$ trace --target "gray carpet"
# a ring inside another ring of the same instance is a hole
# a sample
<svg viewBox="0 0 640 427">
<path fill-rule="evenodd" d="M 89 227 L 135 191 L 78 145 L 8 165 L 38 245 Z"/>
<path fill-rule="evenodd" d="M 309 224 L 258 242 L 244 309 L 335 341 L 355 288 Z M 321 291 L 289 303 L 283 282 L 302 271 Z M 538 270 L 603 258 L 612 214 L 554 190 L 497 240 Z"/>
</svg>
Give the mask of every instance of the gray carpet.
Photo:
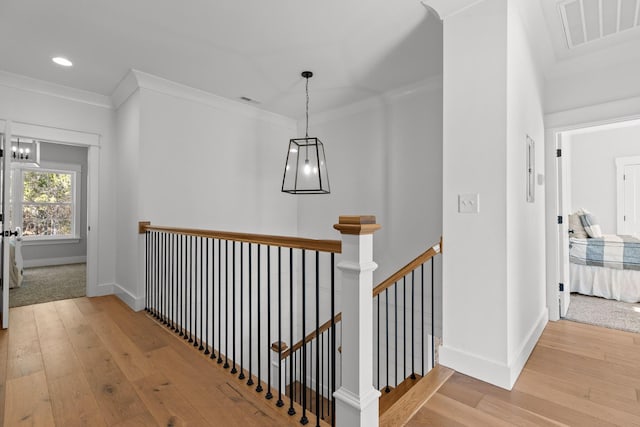
<svg viewBox="0 0 640 427">
<path fill-rule="evenodd" d="M 571 294 L 569 308 L 565 318 L 569 320 L 610 328 L 640 333 L 640 303 L 633 304 L 595 297 L 576 294 Z"/>
<path fill-rule="evenodd" d="M 24 269 L 24 276 L 22 286 L 18 288 L 10 289 L 9 303 L 10 307 L 16 307 L 64 299 L 76 298 L 85 296 L 86 292 L 86 263 L 55 266 L 28 268 Z"/>
</svg>

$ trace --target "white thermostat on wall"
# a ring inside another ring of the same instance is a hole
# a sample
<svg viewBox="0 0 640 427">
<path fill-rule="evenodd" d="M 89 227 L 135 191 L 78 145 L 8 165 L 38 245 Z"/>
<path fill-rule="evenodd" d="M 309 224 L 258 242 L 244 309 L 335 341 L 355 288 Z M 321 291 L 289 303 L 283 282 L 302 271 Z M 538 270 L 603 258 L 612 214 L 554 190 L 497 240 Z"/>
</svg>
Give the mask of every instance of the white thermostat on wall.
<svg viewBox="0 0 640 427">
<path fill-rule="evenodd" d="M 472 194 L 459 194 L 458 199 L 458 209 L 459 213 L 471 213 L 475 214 L 479 213 L 479 193 L 474 193 Z"/>
</svg>

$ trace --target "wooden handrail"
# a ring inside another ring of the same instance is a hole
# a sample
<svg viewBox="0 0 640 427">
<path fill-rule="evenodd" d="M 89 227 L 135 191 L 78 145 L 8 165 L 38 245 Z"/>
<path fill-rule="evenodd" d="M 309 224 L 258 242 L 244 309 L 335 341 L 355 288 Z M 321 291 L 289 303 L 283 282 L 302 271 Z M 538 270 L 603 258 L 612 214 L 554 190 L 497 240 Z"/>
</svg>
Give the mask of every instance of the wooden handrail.
<svg viewBox="0 0 640 427">
<path fill-rule="evenodd" d="M 150 223 L 141 221 L 139 224 L 139 233 L 142 234 L 148 231 L 156 231 L 193 236 L 208 238 L 213 238 L 243 242 L 298 249 L 313 250 L 321 252 L 337 253 L 341 253 L 342 243 L 340 240 L 322 240 L 293 237 L 231 232 L 173 227 L 151 225 Z"/>
<path fill-rule="evenodd" d="M 373 289 L 373 297 L 375 297 L 409 273 L 441 252 L 441 248 L 440 244 L 436 244 L 417 257 L 409 263 L 387 278 Z"/>
<path fill-rule="evenodd" d="M 317 331 L 313 331 L 306 336 L 304 340 L 301 340 L 292 347 L 287 349 L 281 353 L 280 357 L 281 361 L 298 350 L 305 344 L 309 342 L 327 330 L 331 327 L 331 319 L 330 319 L 319 327 Z M 334 324 L 338 323 L 341 319 L 341 313 L 337 313 L 334 318 Z"/>
<path fill-rule="evenodd" d="M 375 298 L 379 294 L 419 266 L 432 258 L 439 253 L 441 253 L 442 243 L 442 239 L 441 237 L 440 242 L 431 247 L 395 273 L 390 276 L 373 289 L 373 297 Z M 319 327 L 318 331 L 313 331 L 307 335 L 304 339 L 298 342 L 290 348 L 280 354 L 280 359 L 284 359 L 298 350 L 305 344 L 306 344 L 331 327 L 331 319 L 330 319 Z M 342 312 L 335 314 L 334 321 L 334 325 L 341 321 Z"/>
</svg>

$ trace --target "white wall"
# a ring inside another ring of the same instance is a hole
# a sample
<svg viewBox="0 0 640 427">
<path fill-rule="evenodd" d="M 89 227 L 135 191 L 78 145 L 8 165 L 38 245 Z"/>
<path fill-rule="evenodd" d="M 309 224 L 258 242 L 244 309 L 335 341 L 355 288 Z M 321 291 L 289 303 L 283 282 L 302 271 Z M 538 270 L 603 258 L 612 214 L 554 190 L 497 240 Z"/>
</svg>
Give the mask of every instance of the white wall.
<svg viewBox="0 0 640 427">
<path fill-rule="evenodd" d="M 97 285 L 109 290 L 114 283 L 115 271 L 115 235 L 113 231 L 115 227 L 115 186 L 112 179 L 114 168 L 114 115 L 109 106 L 93 101 L 96 96 L 33 80 L 2 73 L 0 77 L 0 118 L 28 124 L 50 127 L 54 133 L 59 129 L 63 129 L 98 134 L 100 139 L 99 167 L 99 185 L 98 194 L 92 195 L 99 200 L 98 224 L 91 224 L 98 232 L 95 237 L 98 242 L 99 258 L 97 267 Z"/>
<path fill-rule="evenodd" d="M 22 252 L 26 266 L 47 265 L 68 262 L 73 259 L 80 263 L 86 257 L 87 251 L 86 237 L 87 233 L 87 148 L 83 147 L 42 142 L 40 146 L 40 162 L 50 162 L 76 165 L 81 167 L 81 172 L 77 178 L 76 184 L 80 186 L 80 217 L 76 219 L 79 223 L 79 242 L 69 242 L 53 244 L 42 242 L 23 243 Z"/>
<path fill-rule="evenodd" d="M 116 254 L 116 294 L 133 308 L 140 310 L 142 285 L 138 283 L 139 271 L 142 267 L 138 252 L 138 223 L 141 219 L 139 215 L 140 181 L 139 163 L 140 155 L 140 95 L 137 90 L 117 109 L 117 166 L 114 170 L 115 174 L 114 179 L 117 187 L 116 214 L 118 225 L 114 233 L 117 237 Z"/>
<path fill-rule="evenodd" d="M 571 166 L 570 182 L 572 198 L 570 213 L 580 208 L 586 209 L 594 214 L 600 223 L 603 233 L 608 234 L 616 234 L 617 227 L 616 218 L 617 211 L 616 188 L 616 172 L 615 159 L 619 157 L 640 156 L 640 125 L 626 127 L 601 129 L 591 132 L 579 132 L 568 136 L 571 146 L 570 162 Z"/>
<path fill-rule="evenodd" d="M 508 346 L 507 363 L 511 371 L 509 381 L 513 384 L 537 341 L 547 320 L 545 277 L 545 185 L 538 185 L 537 174 L 544 174 L 544 129 L 542 103 L 543 76 L 535 61 L 530 40 L 527 35 L 521 15 L 523 3 L 528 0 L 508 3 L 507 42 L 507 291 Z M 535 203 L 526 202 L 527 175 L 526 170 L 526 140 L 527 135 L 535 141 Z"/>
<path fill-rule="evenodd" d="M 136 90 L 118 109 L 118 216 L 123 225 L 119 232 L 118 245 L 118 286 L 121 297 L 134 308 L 141 309 L 144 305 L 143 239 L 137 234 L 137 221 L 149 221 L 156 225 L 295 236 L 297 227 L 296 214 L 297 199 L 282 193 L 280 187 L 288 140 L 294 132 L 296 122 L 236 102 L 227 100 L 142 73 L 134 73 Z"/>
<path fill-rule="evenodd" d="M 487 0 L 444 20 L 444 110 L 443 233 L 445 240 L 443 275 L 443 343 L 440 362 L 459 371 L 506 388 L 511 388 L 545 323 L 544 284 L 543 190 L 537 186 L 536 204 L 526 204 L 525 140 L 528 133 L 537 143 L 537 170 L 544 171 L 540 82 L 516 3 L 503 0 Z M 479 214 L 458 214 L 458 194 L 479 193 Z"/>
<path fill-rule="evenodd" d="M 382 229 L 374 235 L 374 260 L 380 266 L 374 273 L 374 284 L 380 282 L 439 240 L 442 233 L 442 90 L 439 78 L 405 91 L 398 91 L 376 99 L 317 115 L 311 125 L 311 134 L 320 138 L 325 146 L 332 194 L 319 196 L 298 198 L 298 235 L 339 240 L 339 235 L 332 227 L 341 215 L 374 214 Z"/>
</svg>

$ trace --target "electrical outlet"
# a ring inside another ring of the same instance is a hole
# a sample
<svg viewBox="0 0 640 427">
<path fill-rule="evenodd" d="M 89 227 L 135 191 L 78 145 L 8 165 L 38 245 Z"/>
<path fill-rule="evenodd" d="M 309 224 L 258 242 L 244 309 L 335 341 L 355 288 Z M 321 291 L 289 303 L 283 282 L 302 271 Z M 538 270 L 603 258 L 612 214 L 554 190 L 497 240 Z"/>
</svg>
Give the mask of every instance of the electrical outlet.
<svg viewBox="0 0 640 427">
<path fill-rule="evenodd" d="M 475 214 L 479 213 L 479 193 L 473 194 L 460 194 L 458 198 L 458 205 L 459 213 L 468 213 Z"/>
</svg>

